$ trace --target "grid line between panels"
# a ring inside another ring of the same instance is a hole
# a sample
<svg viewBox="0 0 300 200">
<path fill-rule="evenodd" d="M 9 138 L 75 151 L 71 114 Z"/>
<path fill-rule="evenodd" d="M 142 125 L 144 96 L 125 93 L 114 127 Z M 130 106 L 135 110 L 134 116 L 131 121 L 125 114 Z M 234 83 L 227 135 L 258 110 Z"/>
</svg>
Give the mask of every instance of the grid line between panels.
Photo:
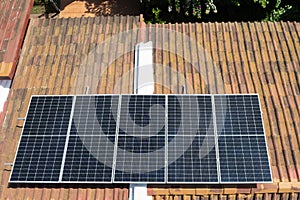
<svg viewBox="0 0 300 200">
<path fill-rule="evenodd" d="M 66 156 L 69 143 L 70 132 L 71 130 L 73 118 L 74 111 L 76 100 L 76 96 L 73 97 L 72 107 L 71 111 L 70 116 L 68 127 L 66 138 L 62 160 L 60 172 L 59 179 L 58 181 L 61 182 L 62 180 L 63 174 L 65 163 Z"/>
<path fill-rule="evenodd" d="M 215 99 L 213 95 L 212 96 L 212 108 L 213 118 L 214 134 L 215 143 L 216 153 L 217 172 L 218 177 L 218 181 L 220 184 L 221 180 L 221 176 L 220 163 L 219 148 L 218 139 L 217 127 L 216 114 L 215 103 Z"/>
<path fill-rule="evenodd" d="M 165 176 L 164 182 L 167 183 L 168 181 L 168 95 L 166 95 L 165 104 L 165 163 L 164 168 L 165 166 L 165 172 L 164 176 Z"/>
<path fill-rule="evenodd" d="M 116 131 L 116 135 L 114 147 L 113 160 L 112 172 L 112 176 L 111 179 L 113 183 L 115 178 L 116 163 L 117 155 L 118 141 L 119 127 L 120 121 L 120 117 L 121 105 L 122 97 L 120 94 L 119 98 L 118 107 L 118 115 L 117 122 Z"/>
</svg>

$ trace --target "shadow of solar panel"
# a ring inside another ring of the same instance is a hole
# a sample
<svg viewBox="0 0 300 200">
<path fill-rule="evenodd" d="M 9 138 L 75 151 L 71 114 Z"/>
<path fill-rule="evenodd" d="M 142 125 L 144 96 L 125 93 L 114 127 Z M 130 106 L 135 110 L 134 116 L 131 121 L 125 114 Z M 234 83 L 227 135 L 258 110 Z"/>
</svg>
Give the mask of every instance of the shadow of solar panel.
<svg viewBox="0 0 300 200">
<path fill-rule="evenodd" d="M 219 136 L 219 148 L 221 176 L 221 182 L 226 183 L 226 182 L 235 183 L 242 182 L 246 183 L 253 182 L 272 182 L 268 158 L 267 149 L 264 136 Z"/>
<path fill-rule="evenodd" d="M 96 136 L 79 135 L 75 136 L 70 136 L 68 146 L 64 167 L 62 181 L 65 182 L 111 182 L 114 148 L 115 136 Z"/>
<path fill-rule="evenodd" d="M 203 183 L 217 183 L 218 181 L 217 163 L 216 159 L 215 140 L 213 136 L 188 136 L 178 136 L 174 138 L 169 138 L 168 145 L 168 183 L 190 183 L 194 182 Z"/>
<path fill-rule="evenodd" d="M 35 182 L 39 181 L 44 182 L 57 182 L 59 179 L 60 172 L 65 142 L 66 137 L 58 136 L 22 136 L 18 150 L 18 152 L 14 163 L 13 172 L 10 179 L 11 182 Z"/>
</svg>

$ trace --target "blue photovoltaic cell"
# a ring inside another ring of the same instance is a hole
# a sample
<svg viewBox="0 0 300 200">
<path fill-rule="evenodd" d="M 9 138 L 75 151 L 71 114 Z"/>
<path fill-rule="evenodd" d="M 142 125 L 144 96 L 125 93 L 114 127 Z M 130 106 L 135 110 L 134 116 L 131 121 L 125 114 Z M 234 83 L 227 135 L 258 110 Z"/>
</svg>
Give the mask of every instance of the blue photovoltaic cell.
<svg viewBox="0 0 300 200">
<path fill-rule="evenodd" d="M 117 118 L 118 102 L 119 96 L 115 95 L 110 95 L 98 96 L 92 95 L 94 96 L 77 96 L 74 111 L 72 123 L 73 127 L 71 130 L 70 135 L 93 135 L 97 136 L 100 135 L 116 135 L 116 122 Z"/>
<path fill-rule="evenodd" d="M 54 182 L 58 181 L 62 160 L 65 143 L 72 106 L 72 96 L 33 96 L 28 111 L 26 121 L 16 157 L 10 181 L 12 182 L 17 181 L 23 181 L 32 182 L 36 181 L 49 182 Z"/>
<path fill-rule="evenodd" d="M 114 148 L 114 144 L 115 136 L 90 136 L 82 135 L 80 136 L 70 136 L 69 140 L 68 147 L 64 168 L 62 181 L 67 182 L 111 182 Z"/>
<path fill-rule="evenodd" d="M 221 176 L 221 182 L 231 182 L 235 183 L 242 182 L 268 182 L 272 181 L 268 159 L 267 149 L 264 136 L 219 136 L 219 149 Z"/>
<path fill-rule="evenodd" d="M 56 182 L 59 180 L 59 176 L 62 162 L 62 158 L 64 150 L 65 141 L 65 137 L 59 136 L 22 136 L 19 147 L 17 155 L 14 163 L 13 172 L 10 179 L 11 182 L 18 181 L 22 181 L 33 182 L 37 181 L 48 182 Z"/>
<path fill-rule="evenodd" d="M 195 135 L 197 134 L 202 136 L 209 135 L 214 135 L 213 125 L 211 96 L 207 95 L 168 95 L 168 135 Z"/>
<path fill-rule="evenodd" d="M 244 95 L 104 95 L 54 96 L 36 96 L 32 97 L 11 176 L 10 182 L 30 182 L 101 183 L 129 183 L 133 182 L 154 183 L 247 183 L 268 182 L 272 181 L 258 95 L 251 95 Z"/>
<path fill-rule="evenodd" d="M 259 100 L 257 95 L 223 95 L 221 96 L 217 95 L 214 97 L 215 101 L 215 109 L 216 115 L 217 129 L 218 135 L 264 135 L 263 123 L 262 121 Z"/>
<path fill-rule="evenodd" d="M 213 136 L 201 136 L 197 135 L 196 137 L 187 136 L 183 136 L 169 137 L 168 148 L 168 182 L 170 183 L 174 182 L 180 183 L 189 182 L 210 183 L 208 182 L 214 183 L 218 182 L 217 164 L 216 157 L 215 140 Z"/>
<path fill-rule="evenodd" d="M 63 174 L 63 182 L 111 182 L 114 150 L 116 129 L 116 125 L 119 95 L 111 95 L 97 96 L 93 95 L 91 96 L 77 96 L 73 115 L 72 124 L 65 163 Z"/>
<path fill-rule="evenodd" d="M 72 105 L 73 96 L 33 96 L 31 100 L 26 119 L 26 122 L 24 126 L 22 135 L 66 135 L 67 133 Z"/>
<path fill-rule="evenodd" d="M 120 122 L 117 151 L 115 176 L 114 181 L 117 182 L 165 182 L 165 102 L 165 96 L 145 95 L 139 95 L 135 96 L 127 95 L 123 95 L 122 97 L 120 117 Z"/>
<path fill-rule="evenodd" d="M 165 182 L 165 136 L 155 136 L 147 138 L 141 139 L 137 137 L 119 136 L 117 154 L 115 176 L 114 182 Z"/>
<path fill-rule="evenodd" d="M 258 95 L 224 95 L 222 96 L 215 96 L 215 107 L 217 127 L 219 150 L 220 168 L 221 182 L 225 183 L 254 182 L 271 182 L 272 180 L 268 157 L 267 148 L 264 134 L 263 123 L 261 115 Z"/>
<path fill-rule="evenodd" d="M 218 182 L 216 155 L 214 132 L 213 124 L 211 96 L 207 95 L 195 96 L 197 95 L 169 95 L 168 98 L 168 182 Z"/>
</svg>

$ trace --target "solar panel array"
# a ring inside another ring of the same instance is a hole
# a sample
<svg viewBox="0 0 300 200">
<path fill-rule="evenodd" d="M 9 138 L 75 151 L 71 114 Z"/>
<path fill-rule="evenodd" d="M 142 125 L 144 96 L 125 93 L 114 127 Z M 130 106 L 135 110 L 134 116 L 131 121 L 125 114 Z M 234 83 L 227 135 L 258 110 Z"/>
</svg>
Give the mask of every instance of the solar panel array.
<svg viewBox="0 0 300 200">
<path fill-rule="evenodd" d="M 248 95 L 93 95 L 71 96 L 32 96 L 10 179 L 10 183 L 141 183 L 246 183 L 271 182 L 272 180 L 266 143 L 258 95 Z"/>
</svg>

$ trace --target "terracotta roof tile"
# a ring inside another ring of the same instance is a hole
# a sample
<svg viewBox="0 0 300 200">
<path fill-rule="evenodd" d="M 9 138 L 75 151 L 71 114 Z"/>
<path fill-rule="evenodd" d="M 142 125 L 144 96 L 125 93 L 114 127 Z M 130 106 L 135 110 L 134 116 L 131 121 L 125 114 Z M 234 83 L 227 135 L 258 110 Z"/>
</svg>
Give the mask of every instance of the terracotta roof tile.
<svg viewBox="0 0 300 200">
<path fill-rule="evenodd" d="M 152 40 L 155 47 L 154 52 L 154 77 L 156 82 L 155 93 L 182 93 L 182 85 L 187 85 L 187 93 L 259 93 L 262 106 L 264 123 L 271 162 L 274 184 L 247 185 L 243 188 L 235 185 L 231 186 L 192 186 L 188 188 L 182 187 L 174 188 L 149 186 L 148 192 L 155 199 L 237 199 L 246 198 L 250 199 L 279 198 L 284 198 L 279 192 L 285 192 L 285 198 L 299 198 L 298 187 L 300 176 L 300 154 L 299 150 L 300 142 L 300 110 L 299 79 L 300 81 L 299 32 L 299 23 L 290 22 L 270 23 L 194 23 L 182 24 L 148 25 L 141 23 L 139 17 L 118 16 L 110 17 L 101 16 L 96 18 L 40 19 L 31 20 L 13 85 L 10 94 L 11 98 L 7 105 L 7 113 L 0 132 L 0 157 L 7 162 L 12 162 L 14 157 L 21 129 L 17 127 L 17 118 L 25 115 L 31 94 L 83 94 L 88 86 L 91 93 L 132 93 L 134 57 L 134 46 L 137 42 Z M 6 187 L 10 172 L 6 170 L 0 173 L 1 181 L 0 198 L 23 199 L 125 199 L 129 196 L 127 186 L 89 187 L 74 186 L 63 188 L 44 188 Z M 131 34 L 118 37 L 111 37 L 118 32 L 133 30 Z M 222 81 L 215 77 L 222 77 L 224 84 L 223 90 L 217 87 Z M 101 49 L 97 49 L 104 41 L 110 41 Z M 169 34 L 168 31 L 177 31 L 177 35 Z M 167 66 L 176 73 L 170 73 Z M 147 28 L 138 30 L 139 26 Z M 164 34 L 159 34 L 162 29 Z"/>
<path fill-rule="evenodd" d="M 292 151 L 293 148 L 299 148 L 299 134 L 297 134 L 299 129 L 299 108 L 295 105 L 299 105 L 299 77 L 297 64 L 299 57 L 297 49 L 299 49 L 298 45 L 299 35 L 292 32 L 295 29 L 289 27 L 296 27 L 299 23 L 256 23 L 225 23 L 192 24 L 195 28 L 197 37 L 197 41 L 205 50 L 211 54 L 217 67 L 219 67 L 225 84 L 225 93 L 254 93 L 259 92 L 263 107 L 263 117 L 266 125 L 266 133 L 268 137 L 268 141 L 275 182 L 286 181 L 299 181 L 299 174 L 296 166 L 300 158 L 297 151 Z M 188 77 L 195 77 L 184 70 L 178 70 L 182 73 L 195 85 L 199 85 L 198 79 Z M 163 60 L 158 51 L 155 58 L 155 63 L 159 63 Z M 174 59 L 180 66 L 182 62 L 178 57 Z M 185 34 L 185 31 L 178 26 L 175 28 Z M 193 54 L 184 49 L 184 53 L 188 56 Z M 195 58 L 192 63 L 203 63 Z M 293 142 L 288 138 L 293 137 Z M 161 93 L 160 89 L 155 92 Z M 181 41 L 177 40 L 179 46 Z M 215 31 L 222 31 L 220 34 Z M 202 80 L 207 80 L 205 76 Z M 159 79 L 160 75 L 155 77 Z"/>
<path fill-rule="evenodd" d="M 12 79 L 15 72 L 16 64 L 18 60 L 19 54 L 24 37 L 27 26 L 29 19 L 29 15 L 31 11 L 33 4 L 33 0 L 25 1 L 27 0 L 13 0 L 11 1 L 2 1 L 0 4 L 1 11 L 0 16 L 0 63 L 2 63 L 0 66 L 0 79 Z"/>
</svg>

